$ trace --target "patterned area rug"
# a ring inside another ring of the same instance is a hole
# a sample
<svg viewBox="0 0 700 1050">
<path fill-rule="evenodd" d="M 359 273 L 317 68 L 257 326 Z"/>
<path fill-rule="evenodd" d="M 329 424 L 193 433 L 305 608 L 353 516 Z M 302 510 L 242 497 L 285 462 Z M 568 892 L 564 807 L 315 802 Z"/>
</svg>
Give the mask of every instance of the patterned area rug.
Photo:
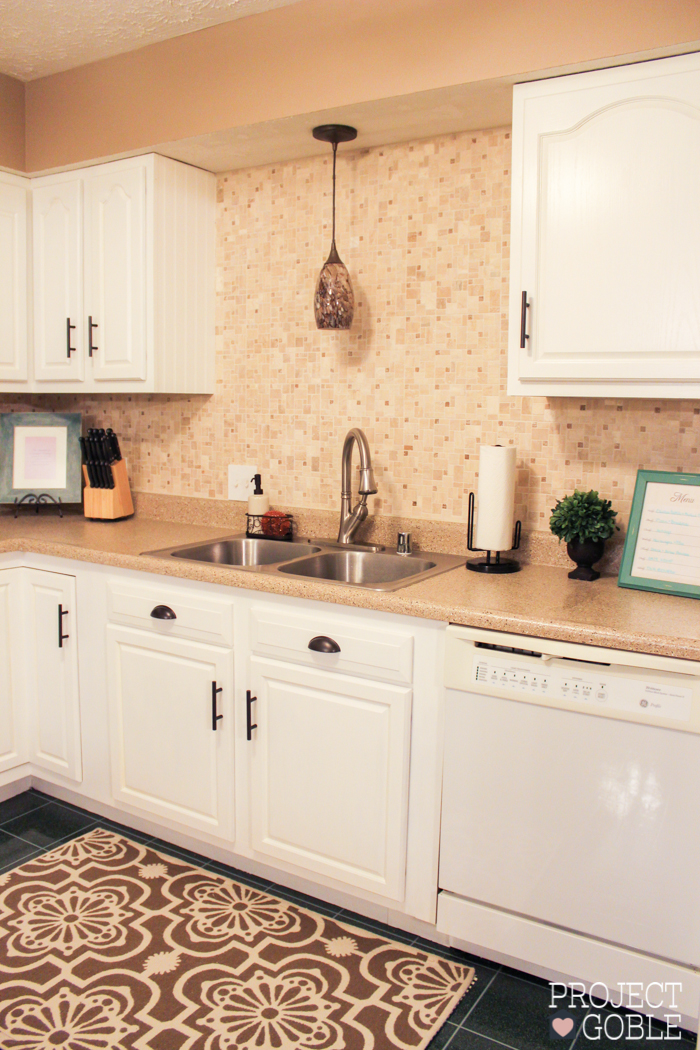
<svg viewBox="0 0 700 1050">
<path fill-rule="evenodd" d="M 343 1050 L 388 1050 L 425 1047 L 475 978 L 472 969 L 352 927 L 136 843 L 105 829 L 95 829 L 0 877 L 0 1045 L 3 1050 Z"/>
</svg>

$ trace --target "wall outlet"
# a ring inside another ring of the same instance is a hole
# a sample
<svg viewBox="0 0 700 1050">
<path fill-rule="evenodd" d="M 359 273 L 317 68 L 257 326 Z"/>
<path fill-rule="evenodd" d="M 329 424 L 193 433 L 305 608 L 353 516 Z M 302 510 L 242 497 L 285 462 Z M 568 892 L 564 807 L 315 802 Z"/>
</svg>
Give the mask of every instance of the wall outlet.
<svg viewBox="0 0 700 1050">
<path fill-rule="evenodd" d="M 246 502 L 249 495 L 253 493 L 254 487 L 252 480 L 253 476 L 260 471 L 256 466 L 236 465 L 228 465 L 228 499 Z"/>
</svg>

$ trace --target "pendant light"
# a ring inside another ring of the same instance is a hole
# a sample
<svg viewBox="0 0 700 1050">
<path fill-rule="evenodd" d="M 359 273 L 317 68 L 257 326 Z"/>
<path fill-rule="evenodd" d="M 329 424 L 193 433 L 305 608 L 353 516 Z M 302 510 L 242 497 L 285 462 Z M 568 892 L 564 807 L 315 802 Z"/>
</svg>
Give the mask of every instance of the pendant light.
<svg viewBox="0 0 700 1050">
<path fill-rule="evenodd" d="M 338 142 L 353 141 L 357 135 L 356 129 L 348 126 L 333 124 L 319 126 L 313 129 L 313 138 L 331 143 L 333 148 L 332 242 L 329 256 L 319 274 L 314 297 L 314 310 L 317 329 L 350 329 L 354 311 L 354 296 L 348 270 L 339 257 L 335 242 L 336 155 Z"/>
</svg>

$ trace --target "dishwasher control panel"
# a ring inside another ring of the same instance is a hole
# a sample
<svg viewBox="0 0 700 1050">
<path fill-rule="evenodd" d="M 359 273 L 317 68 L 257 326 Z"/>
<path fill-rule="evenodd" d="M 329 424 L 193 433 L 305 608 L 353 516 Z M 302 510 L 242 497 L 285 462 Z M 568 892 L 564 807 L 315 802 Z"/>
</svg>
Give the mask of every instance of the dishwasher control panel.
<svg viewBox="0 0 700 1050">
<path fill-rule="evenodd" d="M 532 665 L 537 658 L 520 659 L 473 647 L 472 684 L 481 692 L 513 696 L 536 702 L 541 697 L 554 706 L 586 706 L 596 710 L 606 709 L 611 712 L 624 712 L 640 721 L 671 720 L 675 722 L 689 722 L 692 714 L 693 688 L 679 676 L 649 672 L 637 673 L 624 669 L 616 669 L 563 660 L 551 660 L 534 669 Z"/>
</svg>

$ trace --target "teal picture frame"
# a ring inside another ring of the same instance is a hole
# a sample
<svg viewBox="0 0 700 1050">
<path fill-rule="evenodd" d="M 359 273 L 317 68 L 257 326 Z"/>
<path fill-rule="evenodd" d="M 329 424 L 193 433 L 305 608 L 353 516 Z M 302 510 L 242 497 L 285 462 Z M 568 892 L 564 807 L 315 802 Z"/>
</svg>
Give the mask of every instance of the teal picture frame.
<svg viewBox="0 0 700 1050">
<path fill-rule="evenodd" d="M 82 456 L 79 439 L 82 431 L 82 413 L 18 413 L 0 413 L 0 504 L 18 503 L 28 496 L 45 494 L 64 504 L 82 504 Z M 39 428 L 43 433 L 57 427 L 65 432 L 65 484 L 60 487 L 51 487 L 40 485 L 25 485 L 14 487 L 14 474 L 15 442 L 17 433 L 26 433 L 26 428 Z"/>
<path fill-rule="evenodd" d="M 687 597 L 700 598 L 700 585 L 672 581 L 652 579 L 632 574 L 646 498 L 648 485 L 653 483 L 677 488 L 681 486 L 698 488 L 698 505 L 700 509 L 700 474 L 665 471 L 638 470 L 629 523 L 624 546 L 618 581 L 619 587 L 677 595 Z"/>
</svg>

